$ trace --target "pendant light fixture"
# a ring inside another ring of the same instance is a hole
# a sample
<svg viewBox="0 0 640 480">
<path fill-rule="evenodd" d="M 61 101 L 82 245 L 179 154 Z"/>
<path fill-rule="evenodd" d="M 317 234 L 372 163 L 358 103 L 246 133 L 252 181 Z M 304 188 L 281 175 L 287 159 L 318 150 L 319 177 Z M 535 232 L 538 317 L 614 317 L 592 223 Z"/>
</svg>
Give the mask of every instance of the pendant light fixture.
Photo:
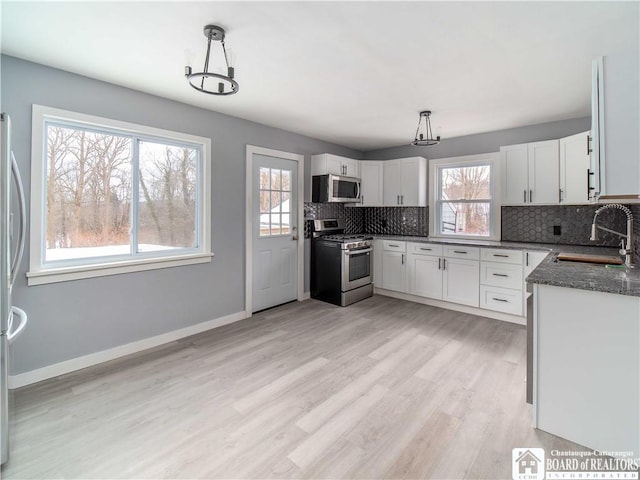
<svg viewBox="0 0 640 480">
<path fill-rule="evenodd" d="M 411 145 L 418 146 L 431 146 L 436 145 L 440 143 L 440 135 L 435 138 L 433 136 L 430 120 L 431 111 L 428 110 L 420 112 L 419 120 L 414 140 Z"/>
<path fill-rule="evenodd" d="M 192 67 L 187 65 L 185 68 L 185 76 L 193 88 L 201 92 L 213 95 L 232 95 L 237 93 L 239 89 L 239 84 L 234 78 L 235 73 L 233 67 L 229 66 L 229 63 L 224 41 L 225 37 L 225 31 L 222 27 L 215 25 L 206 25 L 204 28 L 204 34 L 207 39 L 207 49 L 203 72 L 192 73 Z M 222 49 L 227 70 L 227 74 L 208 72 L 212 41 L 221 43 Z M 216 82 L 214 89 L 210 89 L 206 84 L 208 79 Z"/>
</svg>

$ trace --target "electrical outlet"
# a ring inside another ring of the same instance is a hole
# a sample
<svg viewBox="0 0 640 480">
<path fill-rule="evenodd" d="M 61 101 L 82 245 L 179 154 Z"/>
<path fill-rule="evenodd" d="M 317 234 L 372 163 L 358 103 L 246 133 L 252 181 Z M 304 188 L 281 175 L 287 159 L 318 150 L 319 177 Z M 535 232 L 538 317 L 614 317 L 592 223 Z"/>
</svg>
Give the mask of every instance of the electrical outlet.
<svg viewBox="0 0 640 480">
<path fill-rule="evenodd" d="M 554 225 L 553 228 L 553 234 L 557 236 L 561 235 L 561 226 L 559 225 Z"/>
</svg>

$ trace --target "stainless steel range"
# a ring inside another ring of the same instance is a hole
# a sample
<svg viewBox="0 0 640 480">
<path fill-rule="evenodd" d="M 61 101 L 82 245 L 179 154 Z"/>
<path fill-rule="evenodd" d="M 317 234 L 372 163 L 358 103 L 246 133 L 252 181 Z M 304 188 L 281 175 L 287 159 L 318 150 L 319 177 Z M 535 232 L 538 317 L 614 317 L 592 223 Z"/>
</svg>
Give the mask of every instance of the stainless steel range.
<svg viewBox="0 0 640 480">
<path fill-rule="evenodd" d="M 313 228 L 311 250 L 311 297 L 337 305 L 346 306 L 369 297 L 373 295 L 372 274 L 372 236 L 344 234 L 344 221 L 340 219 L 325 219 L 313 221 Z"/>
</svg>

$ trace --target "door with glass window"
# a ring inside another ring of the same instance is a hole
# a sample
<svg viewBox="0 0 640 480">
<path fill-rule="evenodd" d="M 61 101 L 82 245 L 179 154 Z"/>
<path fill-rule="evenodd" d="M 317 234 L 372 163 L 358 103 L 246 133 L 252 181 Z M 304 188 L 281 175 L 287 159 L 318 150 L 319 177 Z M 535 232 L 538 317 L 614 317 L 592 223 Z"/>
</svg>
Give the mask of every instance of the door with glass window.
<svg viewBox="0 0 640 480">
<path fill-rule="evenodd" d="M 292 301 L 297 299 L 298 245 L 297 204 L 296 192 L 297 178 L 297 162 L 276 157 L 254 154 L 253 161 L 253 263 L 253 312 L 261 310 Z"/>
</svg>

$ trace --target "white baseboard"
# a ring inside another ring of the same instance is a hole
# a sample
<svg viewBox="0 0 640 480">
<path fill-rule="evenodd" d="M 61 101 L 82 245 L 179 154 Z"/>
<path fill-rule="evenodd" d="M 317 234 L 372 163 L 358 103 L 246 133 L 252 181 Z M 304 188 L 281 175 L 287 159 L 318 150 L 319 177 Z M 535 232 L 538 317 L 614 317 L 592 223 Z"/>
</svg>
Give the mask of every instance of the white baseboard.
<svg viewBox="0 0 640 480">
<path fill-rule="evenodd" d="M 302 296 L 302 301 L 307 300 L 311 298 L 310 296 L 310 292 L 304 292 Z"/>
<path fill-rule="evenodd" d="M 475 315 L 522 325 L 526 325 L 526 318 L 524 317 L 467 306 L 413 295 L 379 288 L 374 288 L 374 293 L 382 295 L 405 300 L 428 305 Z"/>
<path fill-rule="evenodd" d="M 232 323 L 247 318 L 245 310 L 215 319 L 141 340 L 61 362 L 24 373 L 9 376 L 8 384 L 10 389 L 18 388 L 75 371 L 158 346 L 183 338 Z"/>
</svg>

